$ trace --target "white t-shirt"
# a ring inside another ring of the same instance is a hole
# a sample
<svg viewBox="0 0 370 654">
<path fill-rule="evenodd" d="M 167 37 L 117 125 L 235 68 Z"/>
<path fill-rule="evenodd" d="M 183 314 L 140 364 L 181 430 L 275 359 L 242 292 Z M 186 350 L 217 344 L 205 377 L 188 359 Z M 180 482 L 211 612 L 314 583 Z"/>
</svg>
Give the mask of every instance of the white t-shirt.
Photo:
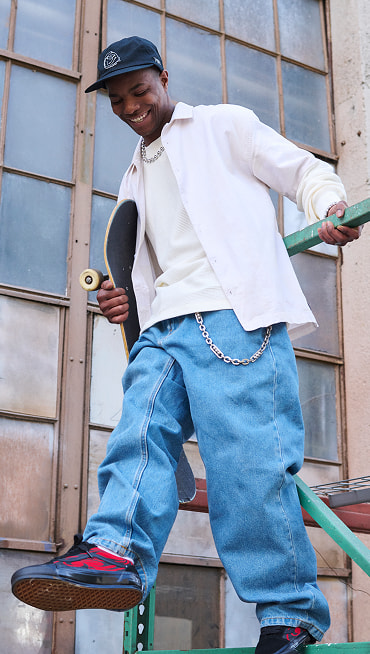
<svg viewBox="0 0 370 654">
<path fill-rule="evenodd" d="M 191 313 L 232 308 L 209 262 L 187 214 L 181 199 L 177 183 L 165 150 L 159 158 L 151 163 L 144 163 L 145 208 L 146 212 L 146 234 L 156 255 L 157 262 L 162 272 L 155 281 L 155 297 L 152 303 L 150 320 L 145 323 L 143 330 L 162 320 Z M 161 137 L 146 147 L 146 155 L 148 159 L 152 158 L 162 146 Z"/>
</svg>

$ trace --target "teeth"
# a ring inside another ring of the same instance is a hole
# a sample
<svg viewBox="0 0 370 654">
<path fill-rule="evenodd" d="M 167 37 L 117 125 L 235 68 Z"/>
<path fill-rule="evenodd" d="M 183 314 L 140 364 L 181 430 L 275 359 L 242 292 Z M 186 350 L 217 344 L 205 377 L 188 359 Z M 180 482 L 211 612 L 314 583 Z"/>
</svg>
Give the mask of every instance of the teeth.
<svg viewBox="0 0 370 654">
<path fill-rule="evenodd" d="M 134 123 L 139 123 L 143 121 L 144 119 L 148 114 L 148 112 L 144 113 L 146 114 L 142 114 L 142 115 L 135 118 L 129 119 Z"/>
</svg>

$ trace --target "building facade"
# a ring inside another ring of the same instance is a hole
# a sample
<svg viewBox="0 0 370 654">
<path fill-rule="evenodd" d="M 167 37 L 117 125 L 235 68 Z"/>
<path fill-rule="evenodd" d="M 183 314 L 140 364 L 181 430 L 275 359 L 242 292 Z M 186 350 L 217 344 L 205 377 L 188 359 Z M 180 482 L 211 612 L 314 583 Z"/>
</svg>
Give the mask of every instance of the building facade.
<svg viewBox="0 0 370 654">
<path fill-rule="evenodd" d="M 122 652 L 123 622 L 122 614 L 94 611 L 51 615 L 21 604 L 10 593 L 10 575 L 21 566 L 46 561 L 70 544 L 98 503 L 96 472 L 111 431 L 118 422 L 122 399 L 120 381 L 126 361 L 119 331 L 100 315 L 94 293 L 86 294 L 79 285 L 79 273 L 88 266 L 104 269 L 102 249 L 106 224 L 114 206 L 121 177 L 129 162 L 138 137 L 113 115 L 105 91 L 85 95 L 84 89 L 96 79 L 97 54 L 109 43 L 136 33 L 157 43 L 169 73 L 171 98 L 193 104 L 236 103 L 252 108 L 263 121 L 336 168 L 347 189 L 350 205 L 370 196 L 370 8 L 366 0 L 118 0 L 0 0 L 0 96 L 2 104 L 0 143 L 0 506 L 0 543 L 1 639 L 7 654 Z M 370 271 L 367 254 L 370 241 L 370 228 L 365 227 L 362 237 L 342 250 L 324 244 L 294 257 L 293 264 L 320 327 L 315 333 L 294 341 L 306 432 L 305 462 L 301 477 L 310 485 L 369 475 L 370 445 L 369 369 Z M 180 511 L 162 557 L 158 579 L 155 643 L 156 649 L 248 646 L 257 643 L 259 629 L 252 606 L 239 602 L 216 555 L 207 515 Z M 319 582 L 331 605 L 332 623 L 326 641 L 369 640 L 370 581 L 319 528 L 308 527 L 318 557 Z M 271 191 L 281 233 L 287 234 L 306 225 L 293 203 Z M 195 438 L 186 446 L 196 477 L 205 477 Z M 370 547 L 370 524 L 357 535 Z"/>
</svg>

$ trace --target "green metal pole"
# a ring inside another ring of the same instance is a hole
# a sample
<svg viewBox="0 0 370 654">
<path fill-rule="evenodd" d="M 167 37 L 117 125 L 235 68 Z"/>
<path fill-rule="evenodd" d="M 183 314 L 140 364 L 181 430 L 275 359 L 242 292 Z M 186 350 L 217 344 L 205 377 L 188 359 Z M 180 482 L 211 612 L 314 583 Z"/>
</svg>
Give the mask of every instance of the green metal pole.
<svg viewBox="0 0 370 654">
<path fill-rule="evenodd" d="M 370 551 L 319 497 L 295 474 L 295 480 L 301 505 L 310 515 L 347 554 L 352 559 L 357 563 L 368 576 L 370 576 Z"/>
<path fill-rule="evenodd" d="M 342 225 L 356 227 L 370 221 L 370 199 L 367 199 L 346 209 L 343 218 L 339 218 L 335 215 L 308 226 L 301 230 L 293 233 L 287 236 L 283 239 L 287 249 L 289 256 L 291 256 L 323 242 L 318 235 L 318 230 L 324 222 L 331 221 L 335 227 Z"/>
</svg>

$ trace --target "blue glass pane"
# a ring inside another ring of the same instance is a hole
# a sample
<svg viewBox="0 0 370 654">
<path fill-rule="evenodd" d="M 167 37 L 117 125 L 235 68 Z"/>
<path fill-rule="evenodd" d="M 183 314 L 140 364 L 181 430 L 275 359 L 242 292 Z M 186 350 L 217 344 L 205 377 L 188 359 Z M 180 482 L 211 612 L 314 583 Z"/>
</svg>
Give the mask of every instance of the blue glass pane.
<svg viewBox="0 0 370 654">
<path fill-rule="evenodd" d="M 50 0 L 17 0 L 17 10 L 14 51 L 41 61 L 67 68 L 71 68 L 72 62 L 75 17 L 75 0 L 63 0 L 63 2 L 50 2 Z"/>
<path fill-rule="evenodd" d="M 70 189 L 65 187 L 36 180 L 22 176 L 4 173 L 3 178 L 0 211 L 0 282 L 8 284 L 62 295 L 66 294 L 68 240 L 70 213 Z"/>
<path fill-rule="evenodd" d="M 5 63 L 4 61 L 0 61 L 0 122 L 1 120 L 1 114 L 3 95 L 4 84 L 5 70 Z M 1 121 L 0 123 L 0 128 L 1 126 Z"/>
<path fill-rule="evenodd" d="M 106 228 L 111 214 L 116 204 L 114 200 L 93 194 L 92 203 L 91 228 L 90 243 L 90 252 L 89 267 L 100 270 L 105 274 L 107 274 L 104 258 L 104 244 Z M 89 301 L 96 301 L 96 292 L 89 292 Z"/>
<path fill-rule="evenodd" d="M 226 66 L 228 102 L 245 106 L 253 110 L 263 122 L 279 131 L 279 106 L 275 58 L 263 53 L 230 41 L 226 41 Z"/>
<path fill-rule="evenodd" d="M 305 456 L 338 461 L 337 438 L 336 393 L 336 371 L 334 365 L 302 359 L 297 359 L 300 389 L 300 398 L 305 428 Z"/>
<path fill-rule="evenodd" d="M 326 77 L 314 72 L 286 62 L 282 62 L 282 75 L 286 134 L 287 138 L 325 151 L 330 152 L 329 124 L 327 102 Z"/>
<path fill-rule="evenodd" d="M 325 70 L 325 63 L 322 30 L 320 11 L 320 0 L 278 0 L 278 7 L 281 51 L 283 55 L 314 67 Z"/>
<path fill-rule="evenodd" d="M 107 37 L 108 44 L 129 36 L 138 35 L 155 43 L 160 52 L 161 35 L 160 28 L 160 15 L 157 13 L 120 0 L 108 0 Z"/>
<path fill-rule="evenodd" d="M 219 4 L 219 0 L 199 0 L 195 3 L 194 0 L 166 0 L 166 10 L 170 13 L 187 19 L 193 22 L 218 30 L 220 27 Z"/>
<path fill-rule="evenodd" d="M 107 94 L 100 91 L 97 95 L 95 140 L 93 184 L 95 188 L 109 193 L 118 194 L 119 187 L 123 174 L 130 164 L 134 150 L 139 139 L 136 133 L 132 130 L 113 113 L 111 107 Z"/>
<path fill-rule="evenodd" d="M 225 28 L 227 35 L 233 36 L 249 43 L 263 47 L 269 50 L 275 50 L 275 40 L 274 25 L 273 4 L 273 0 L 253 0 L 253 4 L 244 0 L 224 0 Z"/>
<path fill-rule="evenodd" d="M 312 349 L 339 356 L 338 310 L 337 305 L 337 263 L 335 259 L 312 255 L 308 253 L 301 253 L 294 256 L 291 260 L 302 289 L 319 325 L 316 330 L 305 336 L 294 340 L 294 346 Z"/>
<path fill-rule="evenodd" d="M 9 22 L 10 12 L 11 0 L 0 0 L 0 48 L 7 49 L 8 36 L 9 28 Z"/>
<path fill-rule="evenodd" d="M 201 104 L 216 104 L 222 102 L 221 67 L 220 40 L 218 36 L 171 19 L 166 20 L 167 67 L 169 72 L 169 91 L 172 98 L 176 101 L 183 101 L 194 105 Z"/>
<path fill-rule="evenodd" d="M 12 69 L 7 124 L 7 135 L 5 149 L 5 165 L 69 181 L 72 177 L 75 106 L 76 89 L 74 84 L 53 76 L 13 65 Z"/>
<path fill-rule="evenodd" d="M 143 4 L 159 9 L 161 8 L 161 0 L 141 0 L 142 4 Z"/>
</svg>

